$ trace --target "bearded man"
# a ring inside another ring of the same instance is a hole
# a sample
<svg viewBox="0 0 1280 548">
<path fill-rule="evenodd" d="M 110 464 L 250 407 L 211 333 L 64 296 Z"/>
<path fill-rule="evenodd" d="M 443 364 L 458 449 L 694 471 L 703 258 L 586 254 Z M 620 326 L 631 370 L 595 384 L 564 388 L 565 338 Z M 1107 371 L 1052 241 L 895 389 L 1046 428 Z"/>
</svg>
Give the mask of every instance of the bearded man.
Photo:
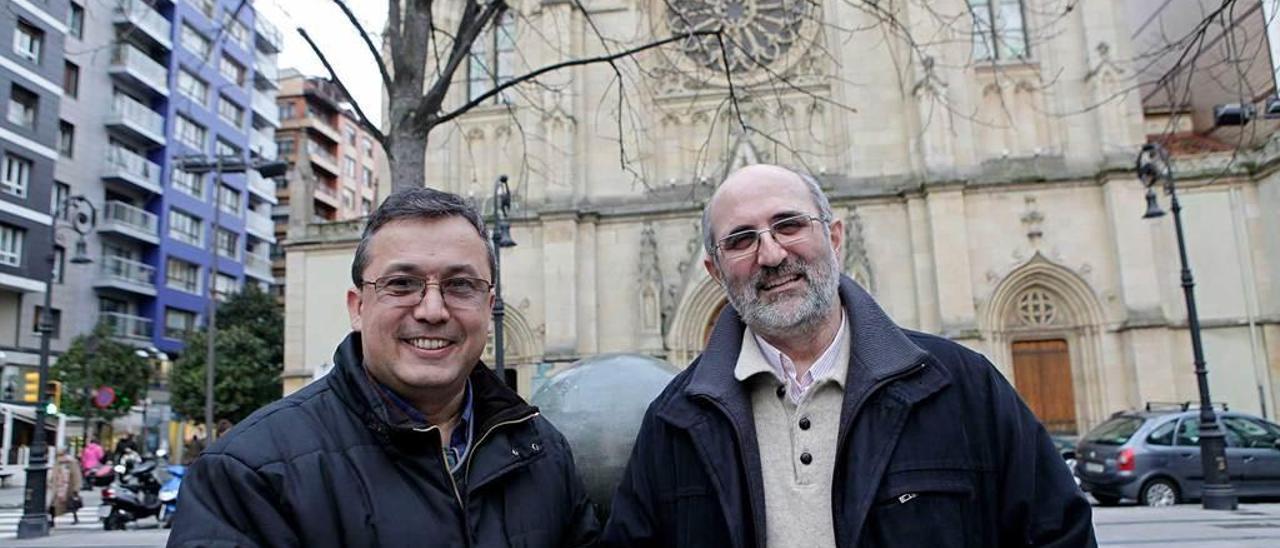
<svg viewBox="0 0 1280 548">
<path fill-rule="evenodd" d="M 1090 507 L 1042 426 L 996 369 L 982 356 L 946 339 L 898 328 L 865 290 L 839 272 L 844 227 L 814 179 L 779 166 L 757 165 L 741 169 L 726 178 L 704 210 L 705 268 L 724 288 L 730 304 L 719 317 L 704 352 L 663 391 L 646 414 L 605 531 L 606 544 L 617 546 L 845 547 L 906 546 L 1095 546 Z"/>
</svg>

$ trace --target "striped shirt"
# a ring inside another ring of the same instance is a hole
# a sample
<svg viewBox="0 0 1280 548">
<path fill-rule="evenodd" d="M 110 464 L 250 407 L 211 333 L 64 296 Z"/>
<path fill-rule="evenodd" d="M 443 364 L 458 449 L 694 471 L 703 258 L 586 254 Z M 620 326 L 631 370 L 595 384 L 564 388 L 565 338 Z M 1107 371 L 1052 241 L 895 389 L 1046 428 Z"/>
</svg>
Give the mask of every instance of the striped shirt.
<svg viewBox="0 0 1280 548">
<path fill-rule="evenodd" d="M 829 377 L 834 369 L 839 366 L 838 361 L 839 350 L 847 337 L 847 324 L 842 308 L 839 331 L 826 349 L 804 374 L 797 378 L 795 362 L 754 332 L 752 334 L 762 354 L 786 389 L 787 396 L 792 403 L 798 405 L 803 395 L 815 381 Z"/>
</svg>

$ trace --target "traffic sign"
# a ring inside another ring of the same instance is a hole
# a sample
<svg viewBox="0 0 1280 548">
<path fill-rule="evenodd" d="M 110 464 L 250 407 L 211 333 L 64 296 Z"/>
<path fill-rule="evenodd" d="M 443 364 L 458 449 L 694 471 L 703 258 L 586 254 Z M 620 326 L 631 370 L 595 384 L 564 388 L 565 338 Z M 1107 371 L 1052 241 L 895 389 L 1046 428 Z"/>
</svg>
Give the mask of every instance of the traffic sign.
<svg viewBox="0 0 1280 548">
<path fill-rule="evenodd" d="M 116 396 L 114 389 L 108 386 L 100 386 L 95 392 L 93 396 L 93 404 L 101 409 L 105 409 L 110 406 L 115 402 Z"/>
</svg>

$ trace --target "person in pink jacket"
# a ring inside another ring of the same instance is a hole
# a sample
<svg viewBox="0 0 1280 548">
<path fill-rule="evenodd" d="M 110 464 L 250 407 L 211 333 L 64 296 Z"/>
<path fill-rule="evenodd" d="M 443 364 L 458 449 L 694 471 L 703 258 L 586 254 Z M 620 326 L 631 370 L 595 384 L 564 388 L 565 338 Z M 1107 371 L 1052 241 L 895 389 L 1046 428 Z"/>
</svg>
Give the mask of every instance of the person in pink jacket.
<svg viewBox="0 0 1280 548">
<path fill-rule="evenodd" d="M 102 464 L 102 460 L 105 455 L 105 451 L 95 438 L 91 438 L 82 453 L 81 460 L 82 474 L 86 480 L 83 484 L 85 490 L 90 490 L 91 488 L 88 476 Z"/>
</svg>

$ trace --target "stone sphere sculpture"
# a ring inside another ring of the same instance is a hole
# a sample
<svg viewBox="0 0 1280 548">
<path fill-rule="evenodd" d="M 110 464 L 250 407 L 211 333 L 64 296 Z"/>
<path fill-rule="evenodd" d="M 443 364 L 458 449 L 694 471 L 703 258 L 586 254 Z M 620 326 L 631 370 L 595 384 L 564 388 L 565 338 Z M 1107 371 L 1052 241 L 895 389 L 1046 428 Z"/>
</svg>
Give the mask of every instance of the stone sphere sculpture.
<svg viewBox="0 0 1280 548">
<path fill-rule="evenodd" d="M 591 499 L 606 517 L 614 492 L 620 482 L 645 412 L 652 401 L 679 371 L 666 362 L 643 355 L 614 353 L 599 355 L 581 360 L 548 379 L 532 398 L 532 402 L 551 423 L 564 434 L 572 448 L 576 464 Z"/>
</svg>

